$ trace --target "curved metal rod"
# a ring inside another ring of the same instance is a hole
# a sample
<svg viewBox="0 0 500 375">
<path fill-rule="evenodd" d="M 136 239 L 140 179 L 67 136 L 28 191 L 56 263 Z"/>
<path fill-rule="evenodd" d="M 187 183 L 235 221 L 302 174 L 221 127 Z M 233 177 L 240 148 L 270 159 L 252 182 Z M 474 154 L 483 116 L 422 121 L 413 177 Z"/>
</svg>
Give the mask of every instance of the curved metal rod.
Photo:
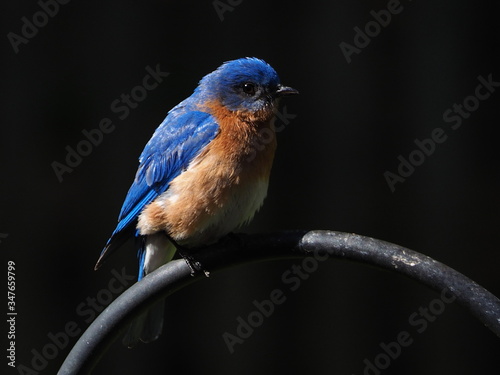
<svg viewBox="0 0 500 375">
<path fill-rule="evenodd" d="M 213 271 L 235 265 L 244 263 L 277 259 L 300 258 L 311 256 L 321 259 L 329 257 L 356 261 L 398 272 L 416 280 L 441 293 L 446 289 L 456 296 L 456 301 L 467 309 L 500 338 L 500 300 L 481 286 L 455 270 L 422 254 L 391 243 L 354 234 L 329 231 L 295 231 L 270 234 L 242 235 L 233 235 L 215 245 L 201 249 L 190 255 L 191 267 L 182 259 L 170 262 L 147 276 L 124 292 L 101 313 L 82 335 L 65 360 L 58 373 L 60 375 L 78 375 L 90 373 L 109 346 L 116 339 L 131 320 L 157 301 L 188 285 L 204 277 L 202 272 L 191 275 L 192 267 L 197 271 Z"/>
</svg>

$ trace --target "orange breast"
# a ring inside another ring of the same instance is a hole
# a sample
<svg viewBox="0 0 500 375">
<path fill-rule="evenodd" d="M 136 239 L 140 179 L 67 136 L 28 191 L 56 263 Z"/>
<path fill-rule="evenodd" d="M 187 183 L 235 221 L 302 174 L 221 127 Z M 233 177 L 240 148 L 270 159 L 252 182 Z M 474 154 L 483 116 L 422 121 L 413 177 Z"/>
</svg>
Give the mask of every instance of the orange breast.
<svg viewBox="0 0 500 375">
<path fill-rule="evenodd" d="M 188 246 L 198 246 L 215 241 L 250 219 L 260 207 L 266 195 L 270 172 L 276 147 L 276 139 L 272 124 L 273 118 L 272 113 L 266 113 L 260 117 L 242 113 L 234 113 L 215 103 L 205 107 L 217 120 L 221 130 L 212 142 L 192 161 L 187 170 L 172 181 L 168 190 L 144 209 L 139 218 L 138 228 L 142 234 L 150 234 L 164 230 L 181 244 Z"/>
</svg>

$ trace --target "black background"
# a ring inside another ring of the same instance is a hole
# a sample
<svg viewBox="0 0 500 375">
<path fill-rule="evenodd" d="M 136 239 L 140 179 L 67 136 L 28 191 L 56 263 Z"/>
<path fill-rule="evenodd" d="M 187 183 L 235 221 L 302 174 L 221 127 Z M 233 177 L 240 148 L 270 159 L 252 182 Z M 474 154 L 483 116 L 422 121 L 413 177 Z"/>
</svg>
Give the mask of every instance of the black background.
<svg viewBox="0 0 500 375">
<path fill-rule="evenodd" d="M 296 115 L 278 135 L 279 144 L 266 203 L 246 232 L 263 232 L 290 229 L 327 229 L 357 233 L 397 243 L 428 255 L 460 271 L 499 296 L 500 253 L 496 241 L 499 223 L 498 120 L 499 87 L 455 130 L 443 118 L 443 112 L 474 94 L 480 76 L 500 82 L 499 57 L 498 5 L 494 2 L 465 0 L 416 1 L 401 0 L 401 11 L 348 63 L 339 46 L 342 42 L 353 44 L 356 26 L 362 29 L 374 18 L 369 11 L 387 9 L 387 1 L 356 2 L 348 1 L 300 2 L 233 0 L 231 9 L 219 16 L 212 1 L 85 1 L 70 1 L 15 52 L 7 36 L 9 31 L 22 36 L 23 16 L 30 20 L 42 8 L 35 2 L 5 2 L 2 6 L 1 110 L 3 119 L 1 140 L 0 249 L 5 284 L 8 259 L 16 263 L 16 364 L 32 368 L 33 355 L 51 343 L 49 333 L 56 335 L 71 321 L 82 331 L 88 326 L 80 304 L 104 291 L 115 271 L 136 275 L 135 247 L 129 244 L 96 273 L 92 268 L 111 231 L 137 166 L 137 156 L 169 109 L 190 94 L 200 78 L 228 60 L 246 56 L 262 57 L 277 70 L 283 82 L 300 90 L 300 96 L 285 101 L 287 113 Z M 362 265 L 340 261 L 322 262 L 294 292 L 281 278 L 297 261 L 247 265 L 220 272 L 167 298 L 165 330 L 159 341 L 130 350 L 115 343 L 96 368 L 95 374 L 173 373 L 180 367 L 183 373 L 252 374 L 362 374 L 367 360 L 372 362 L 382 351 L 380 344 L 394 341 L 403 330 L 413 339 L 381 374 L 498 373 L 500 340 L 459 305 L 447 304 L 420 334 L 408 318 L 422 307 L 438 306 L 439 294 L 397 274 Z M 273 289 L 281 289 L 287 298 L 231 355 L 222 338 L 224 331 L 235 334 L 239 315 L 245 319 L 255 308 L 251 301 L 268 299 Z M 443 128 L 447 137 L 392 193 L 383 175 L 387 170 L 397 174 L 399 154 L 406 158 L 417 148 L 413 140 L 429 138 L 435 128 Z M 64 164 L 68 145 L 75 148 L 84 138 L 82 130 L 96 129 L 103 118 L 111 118 L 115 127 L 60 183 L 51 165 L 55 160 Z M 156 67 L 171 74 L 122 120 L 110 108 L 112 102 L 142 83 L 147 66 Z M 54 374 L 78 338 L 70 337 L 45 365 L 41 373 Z M 0 367 L 14 374 L 3 354 Z"/>
</svg>

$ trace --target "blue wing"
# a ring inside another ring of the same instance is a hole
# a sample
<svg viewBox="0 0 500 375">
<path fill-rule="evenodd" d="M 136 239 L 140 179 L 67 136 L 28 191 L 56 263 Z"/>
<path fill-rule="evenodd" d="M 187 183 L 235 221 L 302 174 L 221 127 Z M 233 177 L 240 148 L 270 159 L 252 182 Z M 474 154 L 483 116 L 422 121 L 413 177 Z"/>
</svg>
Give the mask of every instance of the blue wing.
<svg viewBox="0 0 500 375">
<path fill-rule="evenodd" d="M 119 215 L 117 227 L 105 246 L 95 267 L 97 269 L 108 256 L 134 233 L 137 218 L 146 205 L 167 190 L 171 181 L 187 168 L 189 164 L 218 133 L 219 128 L 214 118 L 208 113 L 197 111 L 185 111 L 183 105 L 177 105 L 169 114 L 155 132 L 143 151 L 139 159 L 139 167 L 133 183 L 128 192 Z"/>
</svg>

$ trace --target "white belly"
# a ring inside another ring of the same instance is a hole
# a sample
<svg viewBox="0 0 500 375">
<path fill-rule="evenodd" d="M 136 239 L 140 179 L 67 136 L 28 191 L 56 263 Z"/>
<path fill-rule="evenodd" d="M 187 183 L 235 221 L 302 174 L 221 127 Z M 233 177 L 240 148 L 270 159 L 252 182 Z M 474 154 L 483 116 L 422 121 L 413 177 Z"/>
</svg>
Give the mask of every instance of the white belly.
<svg viewBox="0 0 500 375">
<path fill-rule="evenodd" d="M 214 242 L 252 219 L 254 215 L 262 205 L 267 194 L 268 184 L 268 178 L 261 177 L 257 179 L 247 178 L 243 175 L 234 175 L 211 170 L 208 174 L 204 170 L 204 162 L 191 167 L 173 180 L 168 190 L 159 197 L 142 212 L 139 218 L 138 227 L 142 236 L 164 231 L 180 244 L 190 247 L 206 245 Z"/>
</svg>

